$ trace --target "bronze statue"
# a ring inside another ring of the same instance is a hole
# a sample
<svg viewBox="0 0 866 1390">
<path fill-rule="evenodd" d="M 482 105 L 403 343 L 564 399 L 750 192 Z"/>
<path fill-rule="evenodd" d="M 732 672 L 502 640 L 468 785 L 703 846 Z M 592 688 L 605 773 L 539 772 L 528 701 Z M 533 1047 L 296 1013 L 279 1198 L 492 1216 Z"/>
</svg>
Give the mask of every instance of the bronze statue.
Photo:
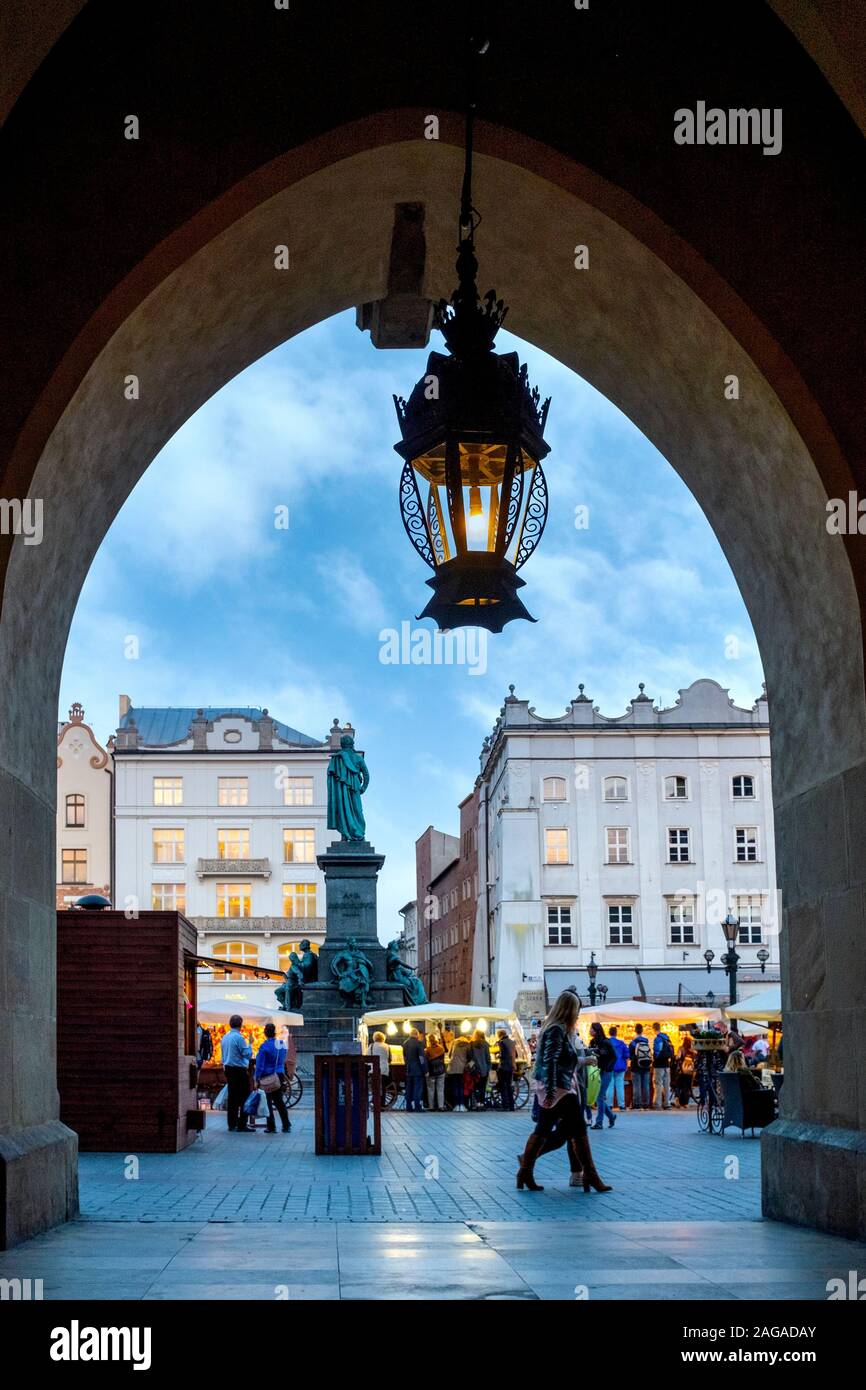
<svg viewBox="0 0 866 1390">
<path fill-rule="evenodd" d="M 363 758 L 355 749 L 353 736 L 345 733 L 341 738 L 340 750 L 332 754 L 327 771 L 327 828 L 340 831 L 342 841 L 364 841 L 366 837 L 365 820 L 360 799 L 370 783 L 369 771 Z"/>
<path fill-rule="evenodd" d="M 289 1012 L 297 1012 L 302 1010 L 304 977 L 300 957 L 293 950 L 290 954 L 290 965 L 285 974 L 284 982 L 274 991 L 282 1009 Z"/>
<path fill-rule="evenodd" d="M 363 1010 L 367 1008 L 373 971 L 371 962 L 358 946 L 356 937 L 352 936 L 348 939 L 347 946 L 335 954 L 331 961 L 331 972 L 337 984 L 338 990 L 345 1005 L 356 1005 Z"/>
<path fill-rule="evenodd" d="M 305 938 L 300 941 L 301 956 L 300 960 L 304 984 L 318 981 L 318 954 L 312 951 L 310 940 Z"/>
<path fill-rule="evenodd" d="M 398 943 L 396 939 L 388 944 L 386 955 L 386 977 L 389 982 L 400 985 L 403 990 L 403 1001 L 406 1006 L 420 1005 L 428 1002 L 425 987 L 415 971 L 400 959 L 398 952 Z"/>
</svg>

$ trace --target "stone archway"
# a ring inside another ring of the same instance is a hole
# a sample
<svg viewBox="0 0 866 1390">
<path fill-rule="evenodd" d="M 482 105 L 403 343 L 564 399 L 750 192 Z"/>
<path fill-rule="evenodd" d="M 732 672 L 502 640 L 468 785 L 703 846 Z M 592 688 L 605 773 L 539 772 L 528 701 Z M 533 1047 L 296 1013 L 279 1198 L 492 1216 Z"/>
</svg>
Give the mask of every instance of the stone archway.
<svg viewBox="0 0 866 1390">
<path fill-rule="evenodd" d="M 527 134 L 490 125 L 480 129 L 476 203 L 488 210 L 481 239 L 483 275 L 511 305 L 509 326 L 582 374 L 630 416 L 680 472 L 715 528 L 743 592 L 761 648 L 772 701 L 778 863 L 786 910 L 783 950 L 788 1053 L 784 1119 L 765 1140 L 765 1211 L 850 1234 L 863 1233 L 864 1089 L 830 1063 L 841 1035 L 859 1056 L 866 972 L 866 858 L 857 832 L 866 808 L 866 704 L 864 700 L 861 562 L 853 544 L 825 532 L 825 500 L 856 486 L 858 462 L 842 445 L 841 418 L 827 420 L 839 396 L 816 394 L 813 360 L 804 348 L 804 374 L 764 321 L 701 254 L 632 194 Z M 458 121 L 443 115 L 440 142 L 423 141 L 423 108 L 376 113 L 309 139 L 219 193 L 142 254 L 55 358 L 37 393 L 12 416 L 7 480 L 42 499 L 51 524 L 40 547 L 10 547 L 0 628 L 5 716 L 0 731 L 0 833 L 10 850 L 0 867 L 8 1054 L 13 1056 L 12 1080 L 0 1111 L 5 1241 L 12 1243 L 65 1217 L 74 1201 L 74 1143 L 57 1119 L 56 1088 L 39 1052 L 21 1041 L 50 1030 L 53 1011 L 53 726 L 64 645 L 81 582 L 109 523 L 162 444 L 215 389 L 270 348 L 321 318 L 384 294 L 394 203 L 414 200 L 426 206 L 428 254 L 424 287 L 433 296 L 450 291 L 453 275 L 453 212 L 459 180 Z M 589 244 L 594 273 L 583 276 L 572 267 L 575 242 Z M 274 270 L 274 245 L 289 244 L 293 273 Z M 122 381 L 132 372 L 141 380 L 140 400 L 125 400 Z M 722 383 L 732 373 L 740 378 L 740 401 L 726 401 Z"/>
</svg>

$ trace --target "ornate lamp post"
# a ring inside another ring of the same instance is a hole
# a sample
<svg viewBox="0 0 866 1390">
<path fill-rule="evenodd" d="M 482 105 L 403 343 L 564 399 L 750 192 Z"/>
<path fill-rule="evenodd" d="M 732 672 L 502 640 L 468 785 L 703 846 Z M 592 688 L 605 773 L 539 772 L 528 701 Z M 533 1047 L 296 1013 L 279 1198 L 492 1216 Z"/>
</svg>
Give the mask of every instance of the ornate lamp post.
<svg viewBox="0 0 866 1390">
<path fill-rule="evenodd" d="M 598 971 L 598 966 L 595 960 L 594 951 L 592 951 L 590 961 L 587 965 L 586 968 L 589 979 L 589 996 L 591 1008 L 595 1006 L 598 990 L 595 983 Z"/>
<path fill-rule="evenodd" d="M 729 911 L 721 923 L 722 928 L 728 947 L 726 954 L 720 959 L 730 982 L 730 1005 L 737 1004 L 737 969 L 740 958 L 735 948 L 739 936 L 740 920 Z"/>
<path fill-rule="evenodd" d="M 394 397 L 402 438 L 394 447 L 404 461 L 399 488 L 402 518 L 410 541 L 434 573 L 427 581 L 434 593 L 420 617 L 431 617 L 442 630 L 473 624 L 497 633 L 515 617 L 533 620 L 516 592 L 525 584 L 517 573 L 538 545 L 546 521 L 549 495 L 541 461 L 550 450 L 543 437 L 550 401 L 541 401 L 516 353 L 496 354 L 492 345 L 508 310 L 492 289 L 481 299 L 476 282 L 477 269 L 474 235 L 480 219 L 473 206 L 471 185 L 477 61 L 488 45 L 474 41 L 470 57 L 470 91 L 466 120 L 465 167 L 459 216 L 458 285 L 448 302 L 441 299 L 434 312 L 434 326 L 443 334 L 449 355 L 431 352 L 425 374 L 407 398 Z"/>
</svg>

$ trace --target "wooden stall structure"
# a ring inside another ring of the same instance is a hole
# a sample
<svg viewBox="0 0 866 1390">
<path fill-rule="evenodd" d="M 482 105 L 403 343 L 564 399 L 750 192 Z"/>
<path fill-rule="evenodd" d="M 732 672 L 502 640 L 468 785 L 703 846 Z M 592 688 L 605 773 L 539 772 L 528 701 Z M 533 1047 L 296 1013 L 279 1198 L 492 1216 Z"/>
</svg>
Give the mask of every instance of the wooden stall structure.
<svg viewBox="0 0 866 1390">
<path fill-rule="evenodd" d="M 144 912 L 132 920 L 116 910 L 70 910 L 57 913 L 57 1054 L 61 1120 L 78 1134 L 81 1151 L 126 1152 L 176 1152 L 193 1142 L 199 1127 L 196 1094 L 196 930 L 179 912 Z"/>
<path fill-rule="evenodd" d="M 366 1155 L 381 1155 L 381 1085 L 378 1058 L 354 1054 L 316 1054 L 315 1062 L 315 1154 Z"/>
</svg>

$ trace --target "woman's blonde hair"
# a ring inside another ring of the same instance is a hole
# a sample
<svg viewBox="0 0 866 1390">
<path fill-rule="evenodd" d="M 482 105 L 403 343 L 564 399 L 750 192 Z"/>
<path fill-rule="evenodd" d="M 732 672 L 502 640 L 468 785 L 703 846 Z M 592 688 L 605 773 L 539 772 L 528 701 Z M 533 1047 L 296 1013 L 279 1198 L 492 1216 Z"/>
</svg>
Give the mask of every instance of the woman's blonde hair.
<svg viewBox="0 0 866 1390">
<path fill-rule="evenodd" d="M 565 990 L 556 1000 L 544 1021 L 542 1031 L 554 1024 L 562 1026 L 567 1033 L 573 1031 L 579 1016 L 582 1003 L 576 993 L 571 990 Z"/>
<path fill-rule="evenodd" d="M 724 1070 L 729 1072 L 738 1071 L 744 1071 L 748 1070 L 747 1064 L 741 1051 L 735 1049 L 729 1056 L 726 1064 Z"/>
<path fill-rule="evenodd" d="M 373 1038 L 374 1042 L 381 1043 L 385 1043 L 385 1035 L 380 1031 L 374 1032 Z"/>
</svg>

